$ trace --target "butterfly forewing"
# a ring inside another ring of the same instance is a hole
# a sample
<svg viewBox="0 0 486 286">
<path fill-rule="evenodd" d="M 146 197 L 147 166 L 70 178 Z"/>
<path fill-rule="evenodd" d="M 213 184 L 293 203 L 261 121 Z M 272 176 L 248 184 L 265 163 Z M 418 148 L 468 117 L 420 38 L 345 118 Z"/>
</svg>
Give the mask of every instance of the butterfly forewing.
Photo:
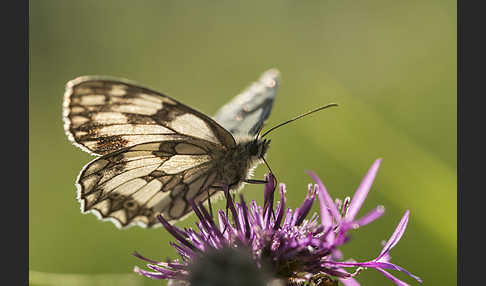
<svg viewBox="0 0 486 286">
<path fill-rule="evenodd" d="M 274 69 L 270 69 L 261 75 L 258 81 L 254 82 L 241 93 L 232 99 L 231 101 L 224 105 L 218 110 L 213 118 L 220 124 L 234 135 L 255 135 L 268 117 L 271 111 L 276 94 L 278 90 L 280 79 L 280 74 L 278 70 Z"/>
<path fill-rule="evenodd" d="M 231 134 L 209 117 L 169 97 L 146 88 L 141 87 L 130 82 L 103 77 L 86 76 L 75 79 L 67 84 L 64 102 L 64 111 L 65 129 L 68 136 L 75 144 L 84 150 L 99 155 L 107 154 L 122 148 L 145 142 L 170 140 L 174 135 L 184 135 L 199 138 L 228 147 L 234 146 L 235 142 Z"/>
</svg>

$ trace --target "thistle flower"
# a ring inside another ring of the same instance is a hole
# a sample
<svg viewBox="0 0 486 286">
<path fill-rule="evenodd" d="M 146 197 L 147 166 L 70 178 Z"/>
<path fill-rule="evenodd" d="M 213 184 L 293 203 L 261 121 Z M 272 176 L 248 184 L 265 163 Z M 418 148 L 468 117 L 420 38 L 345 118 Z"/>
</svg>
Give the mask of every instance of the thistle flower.
<svg viewBox="0 0 486 286">
<path fill-rule="evenodd" d="M 349 259 L 345 261 L 339 247 L 350 240 L 349 232 L 374 221 L 384 213 L 384 208 L 379 206 L 361 218 L 355 219 L 370 189 L 382 159 L 377 159 L 371 167 L 352 198 L 333 201 L 320 179 L 314 173 L 309 172 L 316 184 L 308 186 L 307 195 L 301 207 L 294 210 L 286 207 L 286 188 L 284 184 L 279 185 L 280 200 L 274 209 L 275 182 L 271 172 L 266 178 L 268 182 L 264 188 L 264 203 L 262 207 L 253 201 L 248 205 L 241 194 L 239 202 L 235 202 L 230 195 L 227 187 L 223 190 L 231 216 L 221 210 L 217 211 L 217 223 L 202 204 L 190 203 L 199 220 L 196 228 L 181 229 L 168 223 L 162 216 L 157 217 L 165 228 L 178 242 L 171 243 L 182 259 L 165 262 L 154 261 L 134 252 L 134 255 L 148 262 L 147 266 L 152 272 L 135 267 L 134 271 L 151 278 L 178 281 L 187 285 L 193 279 L 195 261 L 201 261 L 210 253 L 222 253 L 227 249 L 235 248 L 247 251 L 258 269 L 276 279 L 283 281 L 283 285 L 335 285 L 337 279 L 347 286 L 360 285 L 354 277 L 364 268 L 374 268 L 398 285 L 408 285 L 391 274 L 386 270 L 398 270 L 414 278 L 422 284 L 422 280 L 401 267 L 390 262 L 389 252 L 398 242 L 404 233 L 409 217 L 408 209 L 378 256 L 372 260 L 358 263 Z M 316 213 L 308 217 L 311 207 L 317 195 L 320 205 L 320 220 Z M 352 274 L 343 268 L 358 268 Z M 266 285 L 274 283 L 267 279 Z"/>
</svg>

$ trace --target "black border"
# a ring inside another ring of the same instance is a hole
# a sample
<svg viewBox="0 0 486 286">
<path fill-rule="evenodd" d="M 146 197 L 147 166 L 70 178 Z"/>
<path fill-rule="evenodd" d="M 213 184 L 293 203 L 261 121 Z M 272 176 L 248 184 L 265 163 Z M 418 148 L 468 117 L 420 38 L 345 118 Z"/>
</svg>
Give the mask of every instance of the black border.
<svg viewBox="0 0 486 286">
<path fill-rule="evenodd" d="M 29 127 L 28 123 L 29 117 L 29 103 L 28 99 L 29 87 L 29 0 L 22 1 L 10 1 L 3 6 L 2 16 L 0 21 L 4 36 L 2 38 L 3 60 L 1 66 L 3 70 L 2 83 L 3 88 L 1 97 L 3 101 L 1 105 L 5 109 L 2 113 L 2 158 L 3 166 L 1 191 L 3 195 L 1 200 L 2 204 L 2 253 L 4 268 L 2 282 L 7 285 L 28 285 L 29 255 L 29 170 Z"/>
<path fill-rule="evenodd" d="M 458 30 L 457 59 L 458 66 L 457 75 L 458 99 L 457 104 L 458 144 L 457 170 L 458 190 L 457 201 L 458 217 L 457 237 L 458 241 L 457 256 L 457 268 L 458 274 L 457 285 L 481 285 L 485 282 L 474 283 L 477 281 L 485 281 L 482 276 L 484 265 L 481 261 L 484 257 L 484 247 L 485 239 L 483 234 L 485 213 L 486 209 L 483 197 L 486 191 L 485 184 L 485 170 L 486 158 L 485 154 L 486 140 L 483 138 L 485 134 L 485 104 L 479 101 L 485 97 L 484 79 L 485 75 L 484 70 L 486 66 L 484 54 L 486 50 L 486 46 L 483 42 L 485 33 L 484 9 L 481 1 L 475 1 L 459 0 L 457 7 Z"/>
</svg>

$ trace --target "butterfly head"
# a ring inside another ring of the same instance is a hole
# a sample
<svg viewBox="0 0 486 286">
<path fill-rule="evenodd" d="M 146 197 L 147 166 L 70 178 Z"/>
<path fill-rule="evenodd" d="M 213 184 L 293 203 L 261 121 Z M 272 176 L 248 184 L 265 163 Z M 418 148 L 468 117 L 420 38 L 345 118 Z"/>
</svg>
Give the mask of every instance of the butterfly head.
<svg viewBox="0 0 486 286">
<path fill-rule="evenodd" d="M 259 159 L 263 158 L 265 155 L 268 149 L 271 140 L 257 138 L 253 139 L 255 140 L 250 141 L 248 145 L 247 144 L 247 149 L 251 157 L 255 157 Z"/>
</svg>

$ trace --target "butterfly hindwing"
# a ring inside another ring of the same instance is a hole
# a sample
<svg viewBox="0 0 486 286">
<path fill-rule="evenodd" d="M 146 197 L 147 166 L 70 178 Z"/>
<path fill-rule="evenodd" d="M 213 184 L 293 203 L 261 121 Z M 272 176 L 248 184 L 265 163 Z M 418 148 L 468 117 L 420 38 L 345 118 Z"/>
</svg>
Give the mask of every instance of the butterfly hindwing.
<svg viewBox="0 0 486 286">
<path fill-rule="evenodd" d="M 245 90 L 219 109 L 213 118 L 220 124 L 234 135 L 256 135 L 256 134 L 270 114 L 274 100 L 278 90 L 280 79 L 280 75 L 277 69 L 271 69 L 263 73 L 259 80 L 253 83 Z"/>
<path fill-rule="evenodd" d="M 214 169 L 214 162 L 209 154 L 212 148 L 218 148 L 218 145 L 199 139 L 189 137 L 159 142 L 148 142 L 125 148 L 97 158 L 85 166 L 78 177 L 78 198 L 81 202 L 82 212 L 94 212 L 102 218 L 114 220 L 119 226 L 124 227 L 131 224 L 138 224 L 144 226 L 151 226 L 157 223 L 156 215 L 161 214 L 168 220 L 176 220 L 188 213 L 191 209 L 188 199 L 194 199 L 198 201 L 206 199 L 208 192 L 215 193 L 210 189 L 219 178 Z"/>
<path fill-rule="evenodd" d="M 202 139 L 228 147 L 234 146 L 235 142 L 231 134 L 209 117 L 181 103 L 174 99 L 152 90 L 137 85 L 128 81 L 96 76 L 83 76 L 68 82 L 66 89 L 64 101 L 64 111 L 65 129 L 70 140 L 85 151 L 98 155 L 104 155 L 126 147 L 146 142 L 170 140 L 174 135 L 183 135 Z"/>
</svg>

